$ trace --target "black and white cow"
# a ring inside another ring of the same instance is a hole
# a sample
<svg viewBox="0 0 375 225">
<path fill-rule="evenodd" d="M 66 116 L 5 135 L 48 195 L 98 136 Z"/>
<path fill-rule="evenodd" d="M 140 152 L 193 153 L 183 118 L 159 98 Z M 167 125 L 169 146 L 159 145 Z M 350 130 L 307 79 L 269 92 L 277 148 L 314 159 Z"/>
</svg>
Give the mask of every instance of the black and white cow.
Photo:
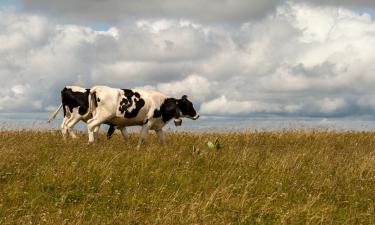
<svg viewBox="0 0 375 225">
<path fill-rule="evenodd" d="M 89 104 L 88 100 L 90 89 L 88 89 L 76 86 L 66 86 L 61 92 L 61 104 L 54 113 L 49 117 L 48 122 L 51 122 L 57 115 L 59 111 L 63 108 L 64 116 L 61 126 L 61 130 L 63 135 L 63 138 L 66 139 L 67 134 L 70 134 L 73 139 L 77 137 L 73 131 L 73 127 L 81 120 L 85 122 L 92 117 L 89 111 Z M 115 127 L 111 124 L 107 134 L 108 139 L 111 137 L 115 130 Z"/>
<path fill-rule="evenodd" d="M 162 128 L 164 127 L 167 122 L 174 118 L 177 119 L 184 117 L 195 120 L 199 118 L 199 115 L 194 108 L 192 104 L 185 95 L 180 99 L 171 98 L 161 93 L 154 91 L 149 91 L 134 89 L 122 89 L 112 88 L 105 86 L 95 86 L 90 91 L 89 104 L 93 117 L 87 121 L 89 136 L 89 143 L 94 142 L 96 138 L 97 127 L 104 123 L 114 124 L 118 128 L 129 126 L 138 125 L 142 126 L 141 132 L 138 144 L 138 148 L 145 139 L 150 129 L 155 131 L 161 144 L 165 144 L 165 140 Z"/>
</svg>

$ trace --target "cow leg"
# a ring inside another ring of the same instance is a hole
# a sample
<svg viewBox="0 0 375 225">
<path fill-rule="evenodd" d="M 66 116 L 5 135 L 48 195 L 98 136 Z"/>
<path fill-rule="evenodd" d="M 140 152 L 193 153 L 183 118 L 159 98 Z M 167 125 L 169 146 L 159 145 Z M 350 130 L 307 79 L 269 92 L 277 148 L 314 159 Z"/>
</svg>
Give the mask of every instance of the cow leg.
<svg viewBox="0 0 375 225">
<path fill-rule="evenodd" d="M 72 114 L 70 112 L 68 107 L 67 106 L 63 106 L 65 107 L 64 113 L 65 112 L 64 118 L 61 125 L 61 129 L 64 141 L 65 140 L 67 139 L 68 129 L 67 125 L 72 118 Z"/>
<path fill-rule="evenodd" d="M 123 127 L 121 130 L 122 135 L 124 140 L 130 139 L 129 138 L 129 137 L 126 127 Z"/>
<path fill-rule="evenodd" d="M 90 127 L 87 127 L 88 131 L 89 140 L 88 143 L 94 143 L 95 141 L 94 134 L 95 133 L 88 128 Z"/>
<path fill-rule="evenodd" d="M 107 140 L 111 139 L 112 136 L 115 131 L 115 129 L 116 129 L 114 125 L 110 125 L 110 126 L 107 132 Z"/>
<path fill-rule="evenodd" d="M 94 118 L 90 119 L 87 121 L 87 125 L 89 137 L 89 143 L 92 143 L 96 141 L 96 137 L 98 136 L 98 132 L 101 124 L 105 122 L 108 118 L 107 117 L 100 119 L 101 120 Z"/>
<path fill-rule="evenodd" d="M 87 126 L 89 139 L 89 143 L 91 143 L 95 142 L 94 129 L 95 129 L 97 125 L 96 120 L 92 118 L 93 119 L 89 119 L 87 122 Z"/>
<path fill-rule="evenodd" d="M 98 140 L 100 127 L 100 123 L 99 125 L 95 127 L 94 132 L 94 136 L 96 140 Z"/>
<path fill-rule="evenodd" d="M 165 138 L 164 133 L 162 129 L 157 129 L 159 130 L 155 130 L 156 133 L 158 137 L 160 144 L 163 145 L 165 144 Z"/>
<path fill-rule="evenodd" d="M 138 142 L 137 149 L 140 149 L 141 144 L 142 144 L 147 136 L 148 133 L 150 128 L 150 125 L 146 124 L 145 123 L 142 127 L 140 134 L 140 137 Z"/>
<path fill-rule="evenodd" d="M 75 133 L 73 131 L 73 127 L 82 119 L 79 117 L 74 117 L 70 120 L 69 121 L 66 126 L 68 132 L 73 139 L 76 139 L 77 137 Z"/>
<path fill-rule="evenodd" d="M 75 137 L 74 133 L 72 136 L 72 127 L 70 125 L 74 123 L 75 125 L 76 121 L 75 123 L 73 122 L 77 119 L 73 117 L 75 116 L 71 114 L 70 117 L 66 117 L 65 121 L 64 119 L 63 132 L 66 138 L 69 134 L 72 138 L 75 138 L 74 135 Z"/>
<path fill-rule="evenodd" d="M 69 118 L 65 117 L 64 117 L 62 122 L 61 125 L 61 130 L 63 138 L 63 140 L 66 140 L 67 132 L 68 132 L 66 128 L 66 124 L 65 126 L 66 120 Z"/>
<path fill-rule="evenodd" d="M 94 131 L 99 124 L 100 124 L 97 120 L 93 119 L 91 119 L 87 121 L 88 134 L 89 138 L 89 143 L 93 143 L 97 140 L 95 140 L 95 136 Z"/>
</svg>

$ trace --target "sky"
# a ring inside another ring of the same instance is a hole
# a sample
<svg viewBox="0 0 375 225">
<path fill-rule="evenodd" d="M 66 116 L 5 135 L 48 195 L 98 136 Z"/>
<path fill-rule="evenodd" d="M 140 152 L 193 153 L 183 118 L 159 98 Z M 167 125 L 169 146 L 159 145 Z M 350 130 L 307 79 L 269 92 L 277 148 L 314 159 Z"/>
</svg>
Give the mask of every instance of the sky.
<svg viewBox="0 0 375 225">
<path fill-rule="evenodd" d="M 45 112 L 53 110 L 59 105 L 61 89 L 68 84 L 89 87 L 96 85 L 107 85 L 115 87 L 153 89 L 177 98 L 187 94 L 201 114 L 207 116 L 251 117 L 256 116 L 328 118 L 375 118 L 375 1 L 365 0 L 315 0 L 208 0 L 204 1 L 148 0 L 131 1 L 127 0 L 0 0 L 0 113 Z"/>
</svg>

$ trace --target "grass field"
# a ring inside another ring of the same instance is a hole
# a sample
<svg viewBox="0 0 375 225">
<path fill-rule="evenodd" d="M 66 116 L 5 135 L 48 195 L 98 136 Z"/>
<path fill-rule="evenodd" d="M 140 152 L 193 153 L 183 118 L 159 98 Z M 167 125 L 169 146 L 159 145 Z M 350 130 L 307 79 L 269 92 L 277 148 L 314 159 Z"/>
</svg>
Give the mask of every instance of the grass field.
<svg viewBox="0 0 375 225">
<path fill-rule="evenodd" d="M 102 135 L 99 143 L 93 146 L 87 145 L 87 137 L 83 133 L 78 139 L 63 143 L 59 132 L 3 131 L 0 136 L 0 224 L 375 224 L 375 133 L 365 132 L 288 131 L 276 132 L 232 133 L 217 134 L 213 133 L 200 134 L 188 133 L 167 133 L 168 144 L 162 148 L 157 142 L 155 135 L 151 134 L 140 152 L 135 150 L 138 134 L 131 134 L 130 140 L 124 142 L 118 133 L 112 140 L 106 141 Z M 217 138 L 222 145 L 220 149 L 208 148 L 206 142 Z M 193 146 L 200 150 L 193 153 Z"/>
</svg>

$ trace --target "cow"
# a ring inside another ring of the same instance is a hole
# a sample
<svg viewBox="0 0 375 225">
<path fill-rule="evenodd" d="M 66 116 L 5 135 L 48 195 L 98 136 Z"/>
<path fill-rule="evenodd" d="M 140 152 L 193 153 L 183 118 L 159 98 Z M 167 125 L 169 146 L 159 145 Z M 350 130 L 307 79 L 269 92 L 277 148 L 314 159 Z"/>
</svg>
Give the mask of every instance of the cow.
<svg viewBox="0 0 375 225">
<path fill-rule="evenodd" d="M 138 150 L 144 141 L 147 135 L 149 130 L 155 130 L 161 145 L 165 144 L 165 140 L 162 128 L 172 119 L 179 120 L 184 117 L 194 120 L 198 119 L 199 115 L 194 108 L 192 102 L 189 101 L 187 96 L 183 95 L 180 99 L 170 97 L 156 91 L 149 91 L 137 89 L 121 89 L 104 86 L 96 86 L 90 89 L 89 100 L 89 109 L 93 117 L 87 121 L 89 136 L 89 143 L 95 143 L 99 125 L 103 123 L 109 123 L 114 125 L 120 129 L 129 126 L 137 125 L 142 126 L 137 147 Z"/>
<path fill-rule="evenodd" d="M 77 138 L 76 134 L 73 131 L 73 127 L 80 121 L 88 122 L 86 121 L 91 118 L 91 114 L 89 111 L 89 104 L 88 99 L 90 90 L 82 87 L 74 86 L 65 86 L 61 91 L 61 102 L 58 108 L 51 115 L 48 120 L 49 123 L 56 117 L 58 113 L 62 108 L 64 113 L 64 117 L 61 125 L 61 129 L 64 140 L 66 139 L 68 133 L 73 139 Z M 107 138 L 110 139 L 115 130 L 115 126 L 110 124 L 107 134 Z"/>
</svg>

